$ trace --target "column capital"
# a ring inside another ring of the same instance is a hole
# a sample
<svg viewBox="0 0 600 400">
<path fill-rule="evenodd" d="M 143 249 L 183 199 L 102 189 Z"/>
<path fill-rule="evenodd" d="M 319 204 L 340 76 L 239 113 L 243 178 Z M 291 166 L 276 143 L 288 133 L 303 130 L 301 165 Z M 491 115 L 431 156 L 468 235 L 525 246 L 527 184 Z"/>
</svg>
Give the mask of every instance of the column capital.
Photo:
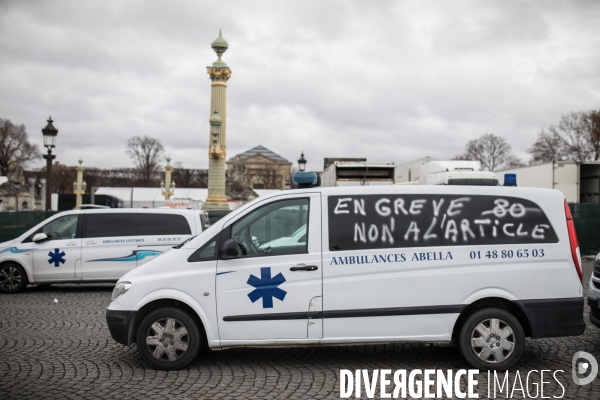
<svg viewBox="0 0 600 400">
<path fill-rule="evenodd" d="M 231 70 L 227 67 L 216 67 L 212 66 L 214 67 L 207 67 L 207 72 L 209 75 L 211 80 L 225 82 L 230 79 L 231 75 Z"/>
</svg>

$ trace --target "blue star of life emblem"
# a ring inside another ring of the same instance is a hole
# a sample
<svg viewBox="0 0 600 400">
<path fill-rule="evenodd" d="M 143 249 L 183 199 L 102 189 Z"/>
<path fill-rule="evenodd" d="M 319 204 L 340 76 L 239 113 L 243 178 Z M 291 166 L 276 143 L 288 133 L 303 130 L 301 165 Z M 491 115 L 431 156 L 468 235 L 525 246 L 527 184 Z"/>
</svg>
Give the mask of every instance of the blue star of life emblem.
<svg viewBox="0 0 600 400">
<path fill-rule="evenodd" d="M 251 274 L 246 284 L 256 287 L 248 296 L 253 303 L 262 297 L 262 302 L 263 308 L 273 308 L 273 297 L 277 298 L 278 300 L 283 301 L 287 292 L 277 287 L 286 281 L 286 280 L 280 272 L 276 276 L 271 277 L 271 267 L 265 267 L 261 269 L 261 279 Z"/>
<path fill-rule="evenodd" d="M 65 259 L 63 257 L 65 256 L 65 252 L 63 250 L 62 253 L 59 249 L 55 249 L 53 253 L 51 250 L 48 254 L 50 258 L 48 261 L 49 264 L 55 263 L 54 264 L 55 267 L 59 267 L 60 265 L 65 263 Z"/>
</svg>

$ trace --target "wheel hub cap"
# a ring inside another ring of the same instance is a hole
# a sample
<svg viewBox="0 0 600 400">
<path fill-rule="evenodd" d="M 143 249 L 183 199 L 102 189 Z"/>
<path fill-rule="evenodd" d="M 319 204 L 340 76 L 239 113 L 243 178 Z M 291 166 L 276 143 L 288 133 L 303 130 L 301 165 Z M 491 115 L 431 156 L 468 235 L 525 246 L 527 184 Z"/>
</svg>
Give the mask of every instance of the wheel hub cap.
<svg viewBox="0 0 600 400">
<path fill-rule="evenodd" d="M 166 318 L 155 321 L 150 327 L 146 338 L 146 345 L 152 356 L 158 360 L 172 362 L 180 358 L 186 353 L 189 346 L 189 338 L 187 328 L 179 321 L 173 318 Z"/>
<path fill-rule="evenodd" d="M 513 353 L 515 345 L 515 336 L 513 330 L 507 323 L 500 319 L 492 318 L 480 322 L 473 330 L 471 334 L 471 348 L 478 358 L 488 363 L 499 363 L 507 359 Z"/>
<path fill-rule="evenodd" d="M 0 270 L 0 287 L 12 290 L 16 289 L 21 283 L 22 277 L 18 269 L 12 266 L 8 266 Z"/>
</svg>

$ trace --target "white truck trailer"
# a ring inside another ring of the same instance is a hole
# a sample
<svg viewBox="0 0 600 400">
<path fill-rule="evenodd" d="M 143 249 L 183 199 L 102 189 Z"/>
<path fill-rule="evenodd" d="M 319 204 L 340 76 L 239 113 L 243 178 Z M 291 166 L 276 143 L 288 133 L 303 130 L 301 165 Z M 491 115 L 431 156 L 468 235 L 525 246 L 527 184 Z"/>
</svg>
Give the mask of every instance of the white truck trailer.
<svg viewBox="0 0 600 400">
<path fill-rule="evenodd" d="M 455 160 L 447 161 L 436 160 L 430 157 L 427 157 L 404 164 L 400 165 L 396 168 L 395 179 L 397 184 L 404 184 L 415 183 L 423 185 L 467 185 L 496 186 L 499 184 L 498 179 L 495 173 L 490 171 L 484 171 L 481 166 L 480 162 L 476 161 Z"/>
<path fill-rule="evenodd" d="M 562 191 L 568 202 L 579 203 L 596 202 L 600 202 L 600 162 L 586 162 L 580 163 L 572 161 L 554 161 L 540 164 L 510 169 L 496 172 L 501 180 L 506 173 L 512 173 L 516 174 L 517 184 L 519 186 L 556 189 Z"/>
<path fill-rule="evenodd" d="M 335 161 L 324 170 L 321 174 L 321 186 L 325 187 L 342 186 L 377 185 L 390 185 L 394 184 L 394 180 L 395 166 L 393 162 L 387 163 L 363 162 L 339 161 Z"/>
</svg>

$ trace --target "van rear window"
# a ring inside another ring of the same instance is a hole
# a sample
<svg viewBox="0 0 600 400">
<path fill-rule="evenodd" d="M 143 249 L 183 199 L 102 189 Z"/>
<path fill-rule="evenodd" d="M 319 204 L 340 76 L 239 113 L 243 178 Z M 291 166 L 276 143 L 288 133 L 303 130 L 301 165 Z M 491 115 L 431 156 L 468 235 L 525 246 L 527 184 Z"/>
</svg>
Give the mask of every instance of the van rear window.
<svg viewBox="0 0 600 400">
<path fill-rule="evenodd" d="M 177 214 L 140 213 L 138 213 L 137 225 L 138 227 L 138 235 L 173 235 L 180 234 L 187 235 L 191 234 L 191 229 L 186 218 L 184 216 Z"/>
<path fill-rule="evenodd" d="M 470 196 L 450 195 L 366 195 L 362 196 L 332 196 L 328 197 L 329 233 L 329 247 L 331 251 L 404 247 L 421 247 L 436 246 L 553 243 L 559 242 L 557 236 L 543 210 L 532 201 L 520 198 L 477 195 Z"/>
</svg>

